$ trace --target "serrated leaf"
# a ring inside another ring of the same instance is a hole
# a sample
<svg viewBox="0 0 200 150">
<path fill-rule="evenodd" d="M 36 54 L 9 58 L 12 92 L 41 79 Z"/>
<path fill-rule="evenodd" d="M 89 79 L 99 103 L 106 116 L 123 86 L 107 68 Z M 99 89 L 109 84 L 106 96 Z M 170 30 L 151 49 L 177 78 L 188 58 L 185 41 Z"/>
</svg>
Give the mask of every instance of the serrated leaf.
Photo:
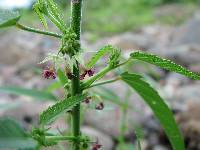
<svg viewBox="0 0 200 150">
<path fill-rule="evenodd" d="M 39 8 L 41 4 L 37 2 L 36 2 L 33 7 L 33 9 L 39 18 L 41 22 L 45 29 L 48 29 L 48 27 L 45 16 L 43 16 L 45 15 L 41 13 L 40 8 Z"/>
<path fill-rule="evenodd" d="M 112 50 L 115 49 L 110 45 L 108 45 L 102 48 L 93 56 L 92 57 L 91 59 L 86 65 L 87 68 L 92 68 L 97 62 L 101 57 L 108 53 Z"/>
<path fill-rule="evenodd" d="M 59 115 L 65 111 L 69 111 L 70 110 L 79 103 L 86 97 L 86 94 L 81 95 L 73 96 L 71 97 L 58 102 L 54 105 L 48 108 L 47 110 L 43 111 L 41 115 L 40 116 L 40 124 L 48 124 L 54 121 L 55 118 Z"/>
<path fill-rule="evenodd" d="M 20 17 L 20 16 L 19 12 L 6 10 L 0 10 L 0 28 L 12 26 L 15 26 L 18 21 L 19 21 Z"/>
<path fill-rule="evenodd" d="M 173 148 L 173 150 L 185 150 L 185 148 L 183 138 L 178 128 L 172 113 L 169 108 L 164 102 L 163 100 L 159 95 L 148 83 L 143 80 L 142 81 L 142 76 L 135 74 L 130 74 L 126 72 L 121 75 L 123 81 L 124 81 L 136 91 L 144 100 L 150 107 L 154 113 L 157 118 L 160 122 L 164 129 L 166 134 L 168 137 L 171 144 Z"/>
<path fill-rule="evenodd" d="M 61 14 L 56 3 L 55 4 L 54 0 L 46 0 L 48 7 L 50 10 L 50 11 L 55 18 L 64 26 L 65 26 L 65 24 L 63 20 L 63 16 L 62 18 L 61 15 L 59 14 Z"/>
<path fill-rule="evenodd" d="M 28 135 L 20 125 L 15 121 L 11 119 L 7 118 L 1 118 L 0 121 L 0 149 L 35 149 L 37 145 L 38 145 L 36 141 L 29 136 Z"/>
<path fill-rule="evenodd" d="M 139 51 L 135 52 L 132 52 L 130 56 L 134 59 L 143 60 L 141 61 L 147 62 L 149 63 L 157 66 L 170 71 L 174 71 L 175 72 L 183 75 L 195 80 L 200 80 L 200 75 L 191 71 L 188 70 L 180 65 L 179 65 L 175 63 L 170 60 L 166 59 L 164 59 L 156 55 L 143 52 Z"/>
<path fill-rule="evenodd" d="M 60 82 L 63 86 L 67 85 L 65 84 L 68 83 L 68 79 L 63 71 L 59 68 L 57 71 L 57 74 Z"/>
<path fill-rule="evenodd" d="M 37 100 L 54 100 L 55 102 L 56 98 L 56 97 L 50 93 L 45 91 L 40 91 L 33 89 L 28 89 L 17 87 L 11 86 L 8 86 L 4 87 L 0 87 L 0 92 L 9 93 L 9 94 L 22 95 L 28 96 L 33 98 Z"/>
</svg>

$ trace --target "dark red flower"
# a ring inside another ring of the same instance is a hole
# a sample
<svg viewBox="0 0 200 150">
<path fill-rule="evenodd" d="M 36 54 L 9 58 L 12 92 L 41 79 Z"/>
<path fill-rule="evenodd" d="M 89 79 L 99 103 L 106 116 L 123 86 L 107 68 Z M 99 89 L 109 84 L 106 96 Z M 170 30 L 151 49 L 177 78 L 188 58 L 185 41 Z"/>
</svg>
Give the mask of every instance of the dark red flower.
<svg viewBox="0 0 200 150">
<path fill-rule="evenodd" d="M 93 145 L 92 150 L 97 150 L 101 148 L 103 146 L 97 143 Z"/>
<path fill-rule="evenodd" d="M 49 79 L 55 79 L 56 77 L 56 73 L 52 70 L 47 69 L 43 71 L 43 74 L 44 78 Z"/>
<path fill-rule="evenodd" d="M 97 104 L 95 108 L 98 110 L 103 110 L 104 109 L 104 105 L 103 102 L 99 102 L 101 103 Z"/>
<path fill-rule="evenodd" d="M 91 103 L 90 102 L 91 97 L 85 97 L 87 98 L 83 101 L 87 104 Z"/>
<path fill-rule="evenodd" d="M 87 74 L 87 70 L 85 70 L 83 74 L 80 75 L 80 80 L 84 80 L 84 79 Z"/>
<path fill-rule="evenodd" d="M 88 71 L 87 69 L 88 76 L 90 77 L 94 75 L 95 71 L 93 69 L 89 69 Z"/>
</svg>

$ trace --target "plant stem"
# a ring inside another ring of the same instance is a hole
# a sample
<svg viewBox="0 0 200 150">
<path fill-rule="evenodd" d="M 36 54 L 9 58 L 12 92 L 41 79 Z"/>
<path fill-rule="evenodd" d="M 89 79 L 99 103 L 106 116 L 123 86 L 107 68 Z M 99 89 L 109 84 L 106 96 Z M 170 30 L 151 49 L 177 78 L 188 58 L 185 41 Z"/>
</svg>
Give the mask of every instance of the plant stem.
<svg viewBox="0 0 200 150">
<path fill-rule="evenodd" d="M 46 136 L 45 138 L 46 140 L 57 141 L 65 140 L 70 141 L 76 141 L 77 140 L 76 137 L 70 136 Z"/>
<path fill-rule="evenodd" d="M 81 137 L 83 138 L 79 138 L 72 136 L 46 136 L 45 139 L 51 141 L 60 141 L 64 140 L 71 141 L 79 141 L 80 142 L 85 141 L 85 138 Z"/>
<path fill-rule="evenodd" d="M 91 85 L 93 83 L 97 80 L 103 77 L 109 72 L 112 70 L 113 70 L 124 65 L 130 61 L 130 59 L 128 59 L 128 60 L 122 63 L 117 65 L 117 66 L 112 67 L 109 65 L 95 75 L 84 82 L 82 83 L 81 88 L 83 90 L 89 88 Z"/>
<path fill-rule="evenodd" d="M 89 87 L 87 89 L 97 86 L 107 84 L 112 83 L 121 79 L 122 78 L 118 77 L 114 79 L 113 79 L 100 82 L 93 84 Z"/>
<path fill-rule="evenodd" d="M 81 22 L 82 8 L 82 0 L 71 0 L 71 19 L 70 26 L 76 34 L 77 35 L 76 40 L 78 40 L 80 43 L 81 26 Z M 72 112 L 72 128 L 73 136 L 78 137 L 80 136 L 80 103 L 76 106 L 75 106 Z M 79 66 L 78 62 L 75 63 L 77 64 L 73 66 L 73 73 L 75 77 L 73 78 L 71 83 L 72 91 L 72 95 L 76 95 L 81 93 L 80 85 L 80 81 L 79 77 L 80 75 L 79 70 Z M 72 150 L 80 150 L 80 142 L 78 141 L 74 141 L 73 144 Z M 80 47 L 75 50 L 76 51 L 78 52 L 80 49 Z"/>
<path fill-rule="evenodd" d="M 17 22 L 16 27 L 22 30 L 24 30 L 30 32 L 37 33 L 50 36 L 58 38 L 61 38 L 63 36 L 56 33 L 45 31 L 44 31 L 37 29 L 26 26 L 18 23 Z"/>
</svg>

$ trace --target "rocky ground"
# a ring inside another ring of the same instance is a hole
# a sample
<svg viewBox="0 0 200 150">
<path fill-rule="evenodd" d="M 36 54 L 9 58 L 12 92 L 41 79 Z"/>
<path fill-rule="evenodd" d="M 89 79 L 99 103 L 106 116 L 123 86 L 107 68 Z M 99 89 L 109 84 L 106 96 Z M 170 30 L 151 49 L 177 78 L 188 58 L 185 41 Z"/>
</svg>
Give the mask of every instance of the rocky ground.
<svg viewBox="0 0 200 150">
<path fill-rule="evenodd" d="M 196 72 L 200 72 L 200 12 L 196 12 L 190 19 L 183 24 L 177 27 L 166 26 L 157 24 L 144 27 L 136 32 L 129 32 L 109 37 L 105 37 L 93 43 L 88 42 L 89 36 L 88 32 L 84 34 L 82 43 L 84 47 L 91 51 L 97 50 L 108 43 L 123 49 L 123 53 L 125 58 L 131 50 L 138 49 L 148 51 L 173 60 L 178 63 Z M 31 88 L 43 89 L 49 84 L 50 80 L 44 80 L 38 72 L 38 68 L 42 68 L 38 64 L 45 56 L 49 52 L 56 51 L 58 44 L 53 38 L 48 38 L 38 35 L 12 30 L 12 31 L 0 34 L 0 85 L 10 85 L 21 86 Z M 152 66 L 139 65 L 133 69 L 138 72 L 144 72 L 152 78 L 151 82 L 155 84 L 166 101 L 173 110 L 185 138 L 187 150 L 200 150 L 200 101 L 200 81 L 193 81 L 175 73 L 170 73 Z M 129 97 L 129 105 L 136 109 L 129 110 L 127 114 L 128 122 L 128 129 L 125 135 L 126 143 L 135 143 L 136 141 L 134 124 L 139 124 L 143 130 L 144 136 L 141 142 L 144 150 L 170 150 L 169 143 L 158 122 L 153 116 L 152 112 L 142 101 L 140 97 L 135 93 Z M 122 116 L 119 106 L 113 105 L 112 109 L 107 109 L 101 113 L 94 110 L 87 110 L 83 125 L 83 132 L 94 137 L 98 137 L 105 150 L 110 150 L 115 149 L 117 142 L 116 138 L 120 135 L 119 129 L 120 125 L 120 116 Z M 43 102 L 33 101 L 26 97 L 10 95 L 0 93 L 0 105 L 6 105 L 13 104 L 9 110 L 0 108 L 0 116 L 11 116 L 22 122 L 24 127 L 30 128 L 31 124 L 37 124 L 38 114 L 48 106 L 51 102 Z M 116 91 L 123 100 L 126 90 L 125 85 L 119 82 L 112 85 L 107 85 L 108 88 Z M 66 127 L 64 120 L 60 120 L 53 126 L 62 128 Z M 148 71 L 144 69 L 149 67 Z M 143 110 L 142 114 L 140 110 Z"/>
</svg>

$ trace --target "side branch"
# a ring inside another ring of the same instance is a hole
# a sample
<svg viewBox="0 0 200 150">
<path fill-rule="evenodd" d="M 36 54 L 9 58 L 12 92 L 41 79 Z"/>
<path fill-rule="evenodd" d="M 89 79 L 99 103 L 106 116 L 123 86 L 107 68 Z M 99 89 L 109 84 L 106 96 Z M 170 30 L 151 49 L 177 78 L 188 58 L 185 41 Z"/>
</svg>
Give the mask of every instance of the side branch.
<svg viewBox="0 0 200 150">
<path fill-rule="evenodd" d="M 62 35 L 56 33 L 45 31 L 44 31 L 37 29 L 26 26 L 18 23 L 17 22 L 16 27 L 22 30 L 24 30 L 30 32 L 41 34 L 50 36 L 58 38 L 62 38 Z"/>
</svg>

